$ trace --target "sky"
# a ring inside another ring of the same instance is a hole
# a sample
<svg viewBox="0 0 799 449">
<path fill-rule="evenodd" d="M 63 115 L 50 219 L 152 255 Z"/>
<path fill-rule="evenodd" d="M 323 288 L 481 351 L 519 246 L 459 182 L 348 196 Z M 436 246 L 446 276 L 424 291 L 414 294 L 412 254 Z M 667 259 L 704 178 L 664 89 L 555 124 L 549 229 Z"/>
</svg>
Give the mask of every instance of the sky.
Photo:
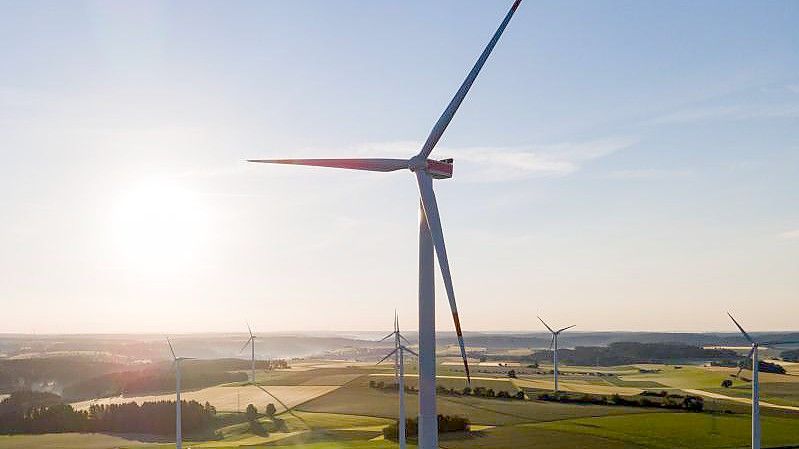
<svg viewBox="0 0 799 449">
<path fill-rule="evenodd" d="M 508 9 L 511 1 L 184 1 L 4 2 L 0 4 L 0 332 L 52 333 L 237 331 L 248 321 L 256 331 L 375 330 L 390 328 L 395 307 L 405 329 L 417 328 L 417 192 L 410 172 L 370 173 L 245 163 L 248 157 L 408 157 L 414 154 Z M 799 32 L 799 3 L 791 1 L 579 1 L 524 1 L 432 157 L 455 159 L 454 178 L 435 182 L 462 324 L 465 331 L 541 331 L 536 316 L 584 330 L 735 331 L 724 312 L 733 311 L 750 330 L 799 330 Z M 437 328 L 453 330 L 439 276 Z"/>
</svg>

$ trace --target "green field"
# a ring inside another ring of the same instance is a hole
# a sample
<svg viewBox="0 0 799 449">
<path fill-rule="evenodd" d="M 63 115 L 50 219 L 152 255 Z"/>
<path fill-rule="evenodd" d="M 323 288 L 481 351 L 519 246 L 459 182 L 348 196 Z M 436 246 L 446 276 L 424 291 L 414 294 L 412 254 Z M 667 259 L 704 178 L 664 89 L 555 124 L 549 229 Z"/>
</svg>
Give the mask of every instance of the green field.
<svg viewBox="0 0 799 449">
<path fill-rule="evenodd" d="M 761 383 L 760 388 L 760 400 L 782 405 L 799 406 L 799 383 L 795 382 L 770 382 L 768 383 Z M 738 397 L 751 398 L 751 384 L 737 386 L 730 388 L 720 388 L 707 389 L 709 391 L 734 397 Z"/>
<path fill-rule="evenodd" d="M 669 413 L 665 414 L 647 414 L 588 418 L 530 425 L 550 430 L 596 436 L 629 444 L 652 448 L 713 448 L 746 447 L 750 446 L 749 416 L 744 415 L 734 416 L 717 415 L 705 413 Z M 799 434 L 796 419 L 765 417 L 762 421 L 764 446 L 786 446 L 799 444 Z"/>
<path fill-rule="evenodd" d="M 568 448 L 626 449 L 631 448 L 743 448 L 749 445 L 749 406 L 726 399 L 706 399 L 705 408 L 716 413 L 690 413 L 651 408 L 570 404 L 532 400 L 508 400 L 461 396 L 439 395 L 438 413 L 465 416 L 475 425 L 472 432 L 442 435 L 440 445 L 443 449 Z M 184 447 L 213 449 L 282 447 L 300 449 L 395 449 L 396 443 L 382 439 L 382 429 L 395 420 L 398 403 L 396 392 L 369 387 L 369 381 L 393 383 L 390 367 L 318 362 L 293 369 L 258 374 L 258 382 L 296 407 L 277 416 L 285 423 L 285 431 L 279 431 L 276 421 L 263 416 L 254 427 L 235 413 L 225 413 L 228 423 L 236 423 L 217 428 L 215 440 L 185 441 Z M 729 378 L 729 370 L 689 366 L 679 369 L 666 365 L 642 365 L 606 368 L 564 367 L 563 385 L 574 391 L 622 391 L 694 389 L 736 397 L 748 397 L 750 384 L 738 380 L 730 390 L 719 387 L 721 380 Z M 142 436 L 68 433 L 0 437 L 0 449 L 46 448 L 73 449 L 142 449 L 175 447 L 170 439 Z M 763 407 L 764 447 L 799 445 L 799 412 Z M 514 394 L 520 386 L 532 394 L 547 390 L 552 380 L 550 375 L 526 375 L 519 379 L 508 379 L 505 372 L 486 370 L 473 378 L 472 387 L 480 386 Z M 799 385 L 794 376 L 765 376 L 761 387 L 764 399 L 777 404 L 796 404 L 799 400 Z M 466 383 L 456 368 L 441 367 L 437 384 L 460 391 Z M 239 396 L 221 395 L 225 391 L 248 392 L 253 386 L 230 386 L 207 389 L 221 394 L 207 396 L 229 409 L 231 401 Z M 242 399 L 254 400 L 259 409 L 272 400 L 259 391 L 240 395 Z M 409 416 L 413 416 L 418 408 L 418 394 L 408 393 L 406 397 Z M 299 393 L 320 388 L 321 394 L 300 397 Z M 416 387 L 417 379 L 410 374 L 406 384 Z M 618 376 L 596 376 L 596 372 L 614 373 Z M 642 373 L 638 369 L 660 371 Z"/>
<path fill-rule="evenodd" d="M 641 413 L 654 412 L 654 409 L 626 408 L 607 406 L 564 404 L 538 401 L 528 401 L 489 399 L 471 397 L 439 396 L 438 413 L 466 416 L 475 424 L 492 425 L 503 425 L 554 420 L 588 416 L 600 416 L 625 413 Z M 397 395 L 387 391 L 382 391 L 368 387 L 368 378 L 364 377 L 332 392 L 305 403 L 297 408 L 306 411 L 375 416 L 389 418 L 394 418 L 397 413 L 398 404 Z M 406 396 L 408 410 L 418 410 L 418 396 L 413 393 Z"/>
</svg>

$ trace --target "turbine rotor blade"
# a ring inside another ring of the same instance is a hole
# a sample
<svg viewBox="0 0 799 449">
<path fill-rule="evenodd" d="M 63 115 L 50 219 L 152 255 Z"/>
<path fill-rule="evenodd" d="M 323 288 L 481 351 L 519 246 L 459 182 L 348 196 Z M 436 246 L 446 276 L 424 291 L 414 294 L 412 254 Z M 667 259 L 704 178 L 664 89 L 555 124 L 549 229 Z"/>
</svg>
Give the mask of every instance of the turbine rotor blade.
<svg viewBox="0 0 799 449">
<path fill-rule="evenodd" d="M 404 351 L 406 351 L 410 353 L 418 358 L 419 356 L 417 353 L 403 345 L 399 347 Z"/>
<path fill-rule="evenodd" d="M 323 167 L 369 171 L 386 172 L 394 171 L 408 168 L 409 161 L 404 159 L 370 158 L 362 159 L 258 159 L 248 160 L 248 162 L 297 165 Z"/>
<path fill-rule="evenodd" d="M 756 342 L 755 341 L 742 327 L 734 318 L 728 311 L 728 315 L 738 328 L 742 334 L 746 337 L 749 342 L 754 344 Z"/>
<path fill-rule="evenodd" d="M 553 350 L 555 337 L 553 332 L 553 334 L 551 340 L 550 345 L 548 350 L 551 351 Z"/>
<path fill-rule="evenodd" d="M 245 343 L 242 347 L 239 352 L 240 353 L 249 345 L 252 340 L 252 337 L 250 337 Z"/>
<path fill-rule="evenodd" d="M 253 338 L 253 334 L 250 327 L 248 323 L 246 323 L 247 325 L 248 331 L 251 339 Z"/>
<path fill-rule="evenodd" d="M 396 332 L 391 332 L 391 333 L 387 335 L 380 340 L 378 341 L 380 342 L 384 341 L 390 337 L 396 334 L 394 333 Z"/>
<path fill-rule="evenodd" d="M 551 329 L 545 321 L 539 316 L 537 316 L 537 317 L 551 333 L 555 333 L 555 331 Z"/>
<path fill-rule="evenodd" d="M 460 87 L 432 129 L 418 156 L 426 159 L 430 154 L 448 126 L 466 96 L 479 73 L 492 51 L 519 5 L 522 0 L 515 0 L 509 11 Z"/>
<path fill-rule="evenodd" d="M 422 205 L 428 224 L 438 259 L 439 267 L 442 275 L 452 314 L 461 354 L 463 361 L 468 383 L 470 383 L 470 374 L 463 337 L 456 304 L 454 290 L 446 250 L 440 218 L 435 195 L 432 185 L 432 179 L 428 173 L 418 169 L 416 172 L 420 193 Z"/>
<path fill-rule="evenodd" d="M 375 364 L 378 365 L 389 358 L 392 355 L 397 351 L 397 348 L 396 348 L 389 353 L 383 358 L 378 362 Z"/>
<path fill-rule="evenodd" d="M 563 328 L 557 331 L 556 332 L 556 333 L 560 333 L 568 329 L 575 327 L 577 325 L 572 325 Z"/>
<path fill-rule="evenodd" d="M 753 353 L 755 349 L 754 346 L 750 349 L 750 350 L 745 359 L 745 360 L 750 359 L 751 359 Z M 740 374 L 740 373 L 744 368 L 744 366 L 740 366 L 738 372 L 737 371 L 736 376 L 737 378 Z M 753 369 L 755 369 L 754 367 L 754 363 L 753 365 Z M 756 368 L 759 369 L 759 367 Z"/>
<path fill-rule="evenodd" d="M 176 361 L 177 357 L 175 353 L 171 344 L 171 342 L 168 337 L 167 340 L 172 356 Z"/>
<path fill-rule="evenodd" d="M 408 339 L 401 334 L 399 334 L 400 339 L 401 339 L 406 342 L 406 343 L 410 345 L 411 343 Z"/>
</svg>

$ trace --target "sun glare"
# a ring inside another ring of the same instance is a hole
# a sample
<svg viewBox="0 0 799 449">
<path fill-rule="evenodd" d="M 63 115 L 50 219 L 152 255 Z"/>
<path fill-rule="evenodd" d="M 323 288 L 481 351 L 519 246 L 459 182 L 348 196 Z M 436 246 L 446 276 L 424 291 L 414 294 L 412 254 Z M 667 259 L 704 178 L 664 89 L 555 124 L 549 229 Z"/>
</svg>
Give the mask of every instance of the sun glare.
<svg viewBox="0 0 799 449">
<path fill-rule="evenodd" d="M 165 272 L 182 271 L 195 260 L 197 253 L 201 251 L 203 242 L 207 229 L 207 220 L 206 211 L 198 195 L 186 189 L 174 181 L 163 179 L 149 179 L 133 186 L 122 194 L 114 203 L 113 226 L 114 245 L 119 254 L 120 262 L 127 268 L 152 272 Z"/>
</svg>

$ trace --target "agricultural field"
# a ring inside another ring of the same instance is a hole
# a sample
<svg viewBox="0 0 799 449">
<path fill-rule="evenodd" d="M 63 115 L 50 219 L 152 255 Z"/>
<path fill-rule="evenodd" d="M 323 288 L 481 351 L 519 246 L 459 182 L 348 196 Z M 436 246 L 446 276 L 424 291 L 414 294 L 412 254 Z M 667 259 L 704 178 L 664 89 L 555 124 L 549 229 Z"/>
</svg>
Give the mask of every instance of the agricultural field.
<svg viewBox="0 0 799 449">
<path fill-rule="evenodd" d="M 290 408 L 334 390 L 338 386 L 320 386 L 308 385 L 290 386 L 282 385 L 265 387 L 262 389 L 252 385 L 244 385 L 242 386 L 218 386 L 182 393 L 181 397 L 185 400 L 194 400 L 201 403 L 209 402 L 216 407 L 218 411 L 234 412 L 242 410 L 249 403 L 264 405 L 272 401 L 280 412 L 287 408 L 279 403 L 281 402 Z M 137 396 L 125 397 L 121 396 L 83 401 L 72 404 L 77 410 L 86 410 L 93 404 L 117 404 L 131 402 L 149 402 L 175 399 L 173 394 Z"/>
<path fill-rule="evenodd" d="M 530 425 L 537 428 L 600 437 L 639 447 L 658 448 L 692 447 L 711 448 L 746 447 L 750 444 L 749 415 L 730 416 L 702 413 L 667 413 L 658 415 L 646 414 L 587 418 Z M 762 421 L 764 446 L 788 446 L 798 444 L 797 419 L 764 417 Z"/>
<path fill-rule="evenodd" d="M 486 371 L 473 377 L 471 386 L 515 393 L 521 390 L 527 393 L 528 400 L 488 398 L 447 394 L 438 396 L 438 413 L 468 417 L 472 424 L 471 432 L 442 435 L 440 445 L 444 449 L 489 449 L 541 447 L 558 448 L 588 447 L 603 449 L 652 448 L 745 448 L 749 440 L 749 408 L 745 401 L 749 394 L 750 383 L 729 377 L 733 369 L 685 365 L 678 369 L 670 365 L 635 365 L 612 367 L 589 367 L 563 366 L 560 385 L 564 391 L 595 394 L 633 396 L 644 390 L 666 390 L 676 393 L 684 391 L 708 395 L 704 407 L 715 412 L 692 413 L 654 408 L 607 405 L 590 405 L 540 401 L 536 395 L 552 390 L 553 382 L 546 366 L 539 367 L 539 373 L 509 378 L 507 372 L 513 365 L 481 366 Z M 370 382 L 391 384 L 394 380 L 391 364 L 379 367 L 369 363 L 310 361 L 293 364 L 291 369 L 257 373 L 259 386 L 244 384 L 227 384 L 183 393 L 185 399 L 211 403 L 225 416 L 243 416 L 235 412 L 253 402 L 261 411 L 267 403 L 274 403 L 279 412 L 275 420 L 262 416 L 258 421 L 269 433 L 256 435 L 248 423 L 240 419 L 215 430 L 216 439 L 187 440 L 183 447 L 220 449 L 246 447 L 253 448 L 283 447 L 297 449 L 333 449 L 342 448 L 381 449 L 396 448 L 396 442 L 383 440 L 382 429 L 395 420 L 398 404 L 396 392 L 370 387 Z M 78 449 L 142 449 L 175 447 L 169 439 L 133 435 L 73 434 L 0 436 L 0 449 L 45 448 Z M 799 446 L 799 411 L 763 407 L 764 446 Z M 795 405 L 799 399 L 799 383 L 795 376 L 763 374 L 763 400 L 776 404 Z M 460 392 L 467 383 L 458 365 L 440 365 L 438 384 Z M 89 404 L 173 399 L 171 394 L 147 396 L 107 398 L 73 404 L 84 410 Z M 409 415 L 413 415 L 418 406 L 418 394 L 409 392 L 406 396 Z M 417 378 L 412 368 L 406 378 L 407 386 L 417 387 Z M 732 388 L 720 388 L 720 382 L 728 378 L 734 381 Z M 277 420 L 282 422 L 282 431 L 276 428 Z M 278 398 L 273 400 L 264 390 Z"/>
</svg>

